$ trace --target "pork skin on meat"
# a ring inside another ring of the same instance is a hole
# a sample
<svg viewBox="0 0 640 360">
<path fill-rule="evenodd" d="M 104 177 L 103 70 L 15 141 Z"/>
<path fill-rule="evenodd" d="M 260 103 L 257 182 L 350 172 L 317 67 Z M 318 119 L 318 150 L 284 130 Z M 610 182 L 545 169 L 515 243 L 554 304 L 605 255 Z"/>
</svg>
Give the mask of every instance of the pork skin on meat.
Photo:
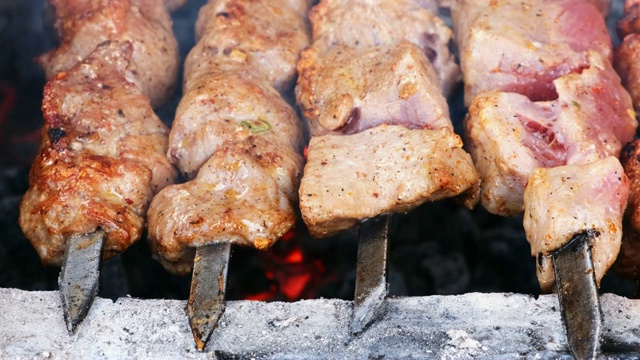
<svg viewBox="0 0 640 360">
<path fill-rule="evenodd" d="M 559 166 L 569 164 L 582 164 L 609 156 L 618 156 L 623 145 L 633 138 L 637 124 L 629 95 L 620 84 L 619 78 L 606 60 L 594 52 L 589 52 L 588 57 L 590 66 L 579 73 L 564 75 L 553 82 L 559 98 L 553 101 L 533 102 L 521 94 L 490 92 L 479 96 L 472 102 L 465 122 L 470 150 L 482 182 L 480 200 L 485 208 L 492 213 L 505 216 L 519 214 L 523 209 L 523 192 L 525 184 L 535 168 Z"/>
<path fill-rule="evenodd" d="M 163 1 L 151 0 L 113 0 L 109 1 L 89 0 L 50 0 L 56 11 L 56 26 L 60 35 L 60 46 L 38 58 L 38 62 L 44 69 L 48 79 L 53 78 L 57 73 L 68 70 L 94 50 L 99 43 L 109 40 L 132 42 L 134 50 L 125 74 L 127 79 L 135 84 L 149 98 L 154 107 L 161 105 L 169 98 L 175 86 L 179 62 L 178 45 L 172 31 L 172 21 Z"/>
<path fill-rule="evenodd" d="M 361 220 L 385 213 L 406 212 L 427 201 L 434 201 L 458 195 L 468 191 L 473 194 L 478 184 L 478 178 L 470 156 L 462 148 L 462 140 L 448 128 L 433 130 L 410 130 L 401 126 L 381 125 L 353 135 L 327 135 L 312 138 L 308 151 L 308 159 L 299 192 L 301 213 L 311 235 L 315 237 L 326 237 L 351 227 Z"/>
<path fill-rule="evenodd" d="M 610 61 L 612 60 L 612 44 L 603 17 L 592 3 L 582 0 L 458 0 L 453 4 L 452 17 L 460 54 L 460 61 L 465 83 L 465 104 L 469 105 L 476 96 L 486 91 L 517 92 L 535 101 L 552 100 L 556 98 L 556 93 L 551 81 L 565 74 L 579 72 L 590 65 L 586 50 L 594 50 Z"/>
<path fill-rule="evenodd" d="M 353 134 L 384 123 L 391 125 L 402 125 L 411 129 L 422 128 L 437 129 L 443 127 L 453 129 L 449 116 L 449 111 L 447 103 L 439 88 L 437 76 L 429 62 L 420 49 L 410 43 L 404 42 L 397 46 L 391 47 L 381 47 L 362 50 L 337 45 L 321 53 L 317 51 L 315 46 L 304 51 L 298 64 L 299 77 L 296 89 L 297 98 L 304 115 L 309 122 L 311 134 L 317 136 L 332 133 Z"/>
<path fill-rule="evenodd" d="M 555 281 L 551 253 L 569 241 L 575 234 L 588 231 L 592 234 L 591 251 L 597 285 L 615 260 L 619 252 L 622 235 L 622 220 L 629 192 L 629 182 L 620 163 L 616 157 L 610 156 L 586 164 L 561 166 L 553 168 L 540 168 L 535 170 L 529 180 L 524 192 L 525 206 L 523 223 L 531 249 L 532 256 L 537 257 L 537 270 L 539 283 L 543 291 L 550 291 Z"/>
<path fill-rule="evenodd" d="M 408 41 L 422 50 L 436 71 L 442 93 L 448 97 L 460 80 L 460 71 L 449 49 L 452 32 L 441 19 L 437 17 L 437 6 L 434 1 L 421 0 L 323 0 L 308 13 L 313 29 L 313 46 L 320 54 L 327 50 L 332 51 L 334 46 L 342 46 L 358 50 L 376 47 L 393 47 L 404 41 Z"/>
<path fill-rule="evenodd" d="M 177 174 L 165 156 L 168 130 L 152 110 L 148 99 L 125 76 L 134 47 L 128 42 L 107 42 L 98 46 L 95 51 L 67 72 L 58 73 L 45 87 L 43 105 L 45 124 L 40 152 L 33 165 L 29 177 L 30 185 L 20 205 L 20 227 L 35 248 L 44 264 L 60 265 L 65 250 L 66 236 L 88 233 L 100 228 L 107 234 L 103 252 L 105 259 L 123 251 L 140 237 L 145 221 L 145 212 L 154 193 L 175 180 Z"/>
<path fill-rule="evenodd" d="M 235 0 L 217 0 L 210 2 L 201 8 L 196 25 L 196 37 L 199 41 L 190 52 L 185 62 L 185 79 L 194 79 L 204 76 L 201 71 L 207 72 L 213 66 L 212 62 L 220 63 L 224 60 L 245 65 L 263 76 L 280 92 L 288 91 L 293 85 L 295 80 L 295 65 L 301 50 L 309 44 L 309 28 L 304 15 L 309 5 L 308 1 L 257 1 Z"/>
</svg>

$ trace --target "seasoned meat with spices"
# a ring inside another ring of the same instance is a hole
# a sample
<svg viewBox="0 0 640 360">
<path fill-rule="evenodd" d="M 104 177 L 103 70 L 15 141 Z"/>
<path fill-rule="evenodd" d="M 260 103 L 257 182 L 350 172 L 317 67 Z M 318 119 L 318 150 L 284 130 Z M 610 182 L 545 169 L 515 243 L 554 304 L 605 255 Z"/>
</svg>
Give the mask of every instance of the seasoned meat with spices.
<svg viewBox="0 0 640 360">
<path fill-rule="evenodd" d="M 53 50 L 39 57 L 38 61 L 44 69 L 48 79 L 53 78 L 57 73 L 68 70 L 94 50 L 97 45 L 105 40 L 129 41 L 133 46 L 133 53 L 125 73 L 126 79 L 135 84 L 150 100 L 154 108 L 165 102 L 172 93 L 176 81 L 179 61 L 178 45 L 172 31 L 172 21 L 163 1 L 153 0 L 50 0 L 56 11 L 56 24 L 60 37 L 60 46 Z"/>
<path fill-rule="evenodd" d="M 43 105 L 45 124 L 40 152 L 33 165 L 29 177 L 30 185 L 20 205 L 20 226 L 38 253 L 43 263 L 60 265 L 64 253 L 66 238 L 71 235 L 88 233 L 101 228 L 107 235 L 103 251 L 105 259 L 123 251 L 140 237 L 145 223 L 145 212 L 154 193 L 174 180 L 177 174 L 165 156 L 168 130 L 152 110 L 148 99 L 125 77 L 134 49 L 130 42 L 107 42 L 98 46 L 94 52 L 67 71 L 59 73 L 45 86 Z"/>
<path fill-rule="evenodd" d="M 462 140 L 448 128 L 433 130 L 410 130 L 400 126 L 381 125 L 353 135 L 327 135 L 312 138 L 308 150 L 308 158 L 299 192 L 301 212 L 312 236 L 325 237 L 349 228 L 361 220 L 385 213 L 406 212 L 427 201 L 434 201 L 455 196 L 467 191 L 474 192 L 478 184 L 478 178 L 469 154 L 462 149 Z"/>
<path fill-rule="evenodd" d="M 291 88 L 295 79 L 295 65 L 301 50 L 309 44 L 309 28 L 305 14 L 309 6 L 308 1 L 299 0 L 293 1 L 217 0 L 210 2 L 201 9 L 196 25 L 196 35 L 198 42 L 190 52 L 185 63 L 185 78 L 187 83 L 192 79 L 200 79 L 213 67 L 219 62 L 228 61 L 246 65 L 263 76 L 278 90 L 283 92 Z"/>
<path fill-rule="evenodd" d="M 597 284 L 614 262 L 619 252 L 622 233 L 622 219 L 629 192 L 629 182 L 620 163 L 616 157 L 611 156 L 585 164 L 561 166 L 550 168 L 537 168 L 529 179 L 524 194 L 524 226 L 531 249 L 532 256 L 537 257 L 538 280 L 543 291 L 551 291 L 555 282 L 551 253 L 569 241 L 575 234 L 587 231 L 592 234 L 591 252 Z"/>
<path fill-rule="evenodd" d="M 443 21 L 437 17 L 437 8 L 435 1 L 423 0 L 322 0 L 308 13 L 313 29 L 313 46 L 317 52 L 331 51 L 334 46 L 342 46 L 357 50 L 380 47 L 394 47 L 404 41 L 412 43 L 422 51 L 434 68 L 438 77 L 441 90 L 445 97 L 451 94 L 460 79 L 459 67 L 449 49 L 452 33 Z"/>
<path fill-rule="evenodd" d="M 298 64 L 299 78 L 296 90 L 298 103 L 309 123 L 312 136 L 317 136 L 329 133 L 354 134 L 384 123 L 404 126 L 413 129 L 429 128 L 434 129 L 445 127 L 452 129 L 447 102 L 440 89 L 435 71 L 420 49 L 408 42 L 403 42 L 397 46 L 372 48 L 363 50 L 337 45 L 320 54 L 314 46 L 304 51 Z"/>
</svg>

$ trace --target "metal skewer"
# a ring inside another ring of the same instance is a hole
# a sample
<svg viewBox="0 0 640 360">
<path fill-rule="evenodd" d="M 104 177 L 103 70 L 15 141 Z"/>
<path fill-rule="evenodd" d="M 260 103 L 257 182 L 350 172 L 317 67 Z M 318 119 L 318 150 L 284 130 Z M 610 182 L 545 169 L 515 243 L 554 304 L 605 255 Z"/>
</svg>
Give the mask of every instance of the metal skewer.
<svg viewBox="0 0 640 360">
<path fill-rule="evenodd" d="M 589 241 L 591 237 L 597 236 L 597 232 L 591 231 L 585 231 L 573 236 L 571 240 L 552 255 L 556 285 L 562 316 L 566 331 L 569 348 L 576 359 L 595 359 L 599 351 L 599 340 L 602 327 L 602 315 L 595 278 L 590 246 Z"/>
<path fill-rule="evenodd" d="M 99 230 L 88 234 L 71 236 L 67 241 L 63 263 L 58 282 L 66 325 L 69 333 L 73 334 L 78 325 L 82 322 L 89 310 L 97 294 L 99 282 L 99 271 L 101 260 L 101 253 L 105 238 L 105 232 Z"/>
<path fill-rule="evenodd" d="M 190 292 L 187 309 L 191 330 L 198 350 L 203 351 L 213 331 L 217 326 L 219 320 L 225 309 L 225 296 L 228 266 L 231 252 L 231 243 L 216 243 L 208 245 L 197 247 L 194 261 Z"/>
<path fill-rule="evenodd" d="M 385 298 L 388 292 L 387 271 L 388 243 L 388 234 L 391 215 L 384 214 L 360 223 L 356 279 L 353 316 L 350 328 L 352 334 L 357 334 L 363 331 L 369 323 L 376 319 L 382 311 Z"/>
</svg>

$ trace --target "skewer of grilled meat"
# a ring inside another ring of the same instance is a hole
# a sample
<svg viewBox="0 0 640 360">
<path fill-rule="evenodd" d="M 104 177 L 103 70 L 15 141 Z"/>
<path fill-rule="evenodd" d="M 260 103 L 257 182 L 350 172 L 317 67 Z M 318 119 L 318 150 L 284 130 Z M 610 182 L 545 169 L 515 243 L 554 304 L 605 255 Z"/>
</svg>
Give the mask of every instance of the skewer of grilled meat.
<svg viewBox="0 0 640 360">
<path fill-rule="evenodd" d="M 543 291 L 549 291 L 554 283 L 554 265 L 575 253 L 580 249 L 590 260 L 555 269 L 555 279 L 564 315 L 581 308 L 587 319 L 565 317 L 570 348 L 576 357 L 594 357 L 598 350 L 598 339 L 601 320 L 596 290 L 600 280 L 617 255 L 620 244 L 622 214 L 625 207 L 629 184 L 616 157 L 625 143 L 631 139 L 637 126 L 630 99 L 609 62 L 612 53 L 604 22 L 598 10 L 589 2 L 574 0 L 552 1 L 474 1 L 460 0 L 453 6 L 453 20 L 461 54 L 461 64 L 465 82 L 465 101 L 471 104 L 465 125 L 471 151 L 482 180 L 481 203 L 491 212 L 501 215 L 514 215 L 524 211 L 524 225 L 533 256 L 537 257 L 539 282 Z M 579 246 L 565 252 L 565 244 L 573 243 L 572 239 L 579 239 Z M 582 285 L 581 293 L 571 293 L 567 286 Z M 562 281 L 566 275 L 579 274 L 571 282 Z M 493 46 L 490 52 L 484 47 L 490 42 Z"/>
<path fill-rule="evenodd" d="M 254 1 L 248 0 L 213 0 L 201 9 L 196 25 L 198 42 L 188 55 L 185 65 L 184 95 L 177 110 L 170 137 L 168 156 L 190 182 L 168 187 L 155 197 L 148 212 L 150 242 L 156 258 L 168 271 L 184 275 L 193 269 L 191 292 L 187 311 L 197 349 L 203 350 L 224 309 L 224 293 L 231 242 L 265 250 L 294 226 L 296 217 L 294 208 L 303 160 L 301 153 L 303 136 L 301 124 L 294 109 L 284 100 L 278 90 L 284 93 L 291 88 L 295 75 L 295 64 L 301 50 L 309 43 L 309 32 L 305 14 L 310 4 L 305 0 Z"/>
<path fill-rule="evenodd" d="M 313 33 L 313 45 L 303 52 L 297 66 L 299 74 L 296 90 L 297 100 L 309 123 L 312 136 L 308 150 L 308 158 L 299 192 L 302 216 L 312 236 L 326 237 L 361 223 L 354 313 L 350 331 L 360 333 L 381 309 L 387 292 L 386 265 L 372 262 L 386 262 L 388 219 L 367 219 L 395 212 L 406 212 L 427 201 L 434 201 L 462 194 L 475 198 L 478 179 L 470 157 L 462 148 L 462 141 L 453 131 L 447 103 L 443 93 L 448 94 L 459 79 L 458 67 L 448 49 L 451 33 L 442 20 L 432 14 L 433 3 L 422 1 L 361 0 L 355 1 L 323 0 L 310 11 Z"/>
<path fill-rule="evenodd" d="M 105 40 L 128 41 L 134 46 L 130 63 L 125 72 L 127 80 L 134 83 L 151 101 L 153 108 L 162 105 L 170 96 L 175 85 L 179 63 L 179 54 L 178 45 L 172 31 L 172 22 L 164 1 L 148 0 L 50 0 L 55 9 L 56 18 L 55 25 L 60 37 L 60 46 L 40 56 L 37 60 L 44 69 L 49 80 L 62 71 L 68 70 L 94 50 L 97 45 Z M 168 0 L 167 4 L 174 8 L 181 4 L 182 0 Z"/>
<path fill-rule="evenodd" d="M 72 236 L 100 231 L 104 233 L 104 245 L 101 252 L 104 259 L 118 254 L 140 238 L 145 222 L 145 212 L 154 193 L 175 180 L 177 173 L 164 155 L 167 147 L 168 129 L 152 111 L 149 101 L 125 76 L 134 48 L 130 42 L 104 42 L 83 60 L 50 80 L 44 89 L 43 112 L 46 122 L 43 129 L 41 149 L 32 167 L 29 178 L 30 185 L 20 205 L 20 226 L 38 253 L 43 263 L 49 265 L 61 265 L 66 244 Z M 70 332 L 82 319 L 81 314 L 79 319 L 68 319 Z"/>
</svg>

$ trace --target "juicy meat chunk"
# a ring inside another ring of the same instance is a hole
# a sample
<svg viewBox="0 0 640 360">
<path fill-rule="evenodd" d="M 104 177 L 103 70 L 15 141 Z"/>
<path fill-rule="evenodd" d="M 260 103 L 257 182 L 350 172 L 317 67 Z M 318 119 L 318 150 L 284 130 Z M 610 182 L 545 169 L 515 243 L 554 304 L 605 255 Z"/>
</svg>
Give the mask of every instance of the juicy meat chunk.
<svg viewBox="0 0 640 360">
<path fill-rule="evenodd" d="M 590 2 L 579 0 L 457 0 L 452 9 L 452 17 L 460 54 L 460 61 L 465 83 L 465 104 L 469 105 L 474 97 L 486 91 L 516 92 L 527 96 L 534 101 L 553 100 L 557 95 L 553 80 L 568 73 L 579 72 L 590 65 L 586 50 L 594 50 L 610 61 L 612 60 L 612 44 L 602 15 Z"/>
<path fill-rule="evenodd" d="M 107 258 L 123 251 L 140 237 L 145 221 L 145 212 L 154 193 L 175 180 L 177 174 L 164 155 L 166 151 L 168 130 L 152 110 L 149 100 L 124 76 L 134 49 L 129 42 L 107 42 L 98 46 L 95 51 L 67 72 L 58 73 L 45 87 L 43 105 L 45 124 L 40 152 L 33 165 L 29 177 L 30 185 L 20 205 L 20 226 L 45 264 L 60 264 L 64 253 L 66 236 L 88 233 L 100 228 L 108 234 L 102 255 Z"/>
<path fill-rule="evenodd" d="M 307 0 L 278 0 L 266 1 L 244 0 L 212 0 L 201 9 L 196 24 L 196 35 L 198 42 L 190 52 L 185 62 L 185 79 L 201 77 L 201 72 L 206 72 L 217 62 L 225 60 L 246 65 L 263 76 L 278 90 L 283 92 L 291 88 L 295 79 L 295 64 L 298 59 L 300 51 L 308 45 L 310 40 L 309 28 L 304 11 L 309 5 Z"/>
<path fill-rule="evenodd" d="M 168 270 L 178 274 L 188 274 L 192 268 L 195 246 L 218 242 L 231 242 L 263 249 L 268 248 L 295 225 L 295 215 L 291 202 L 297 198 L 296 192 L 302 160 L 298 153 L 292 152 L 283 156 L 283 149 L 263 138 L 255 136 L 243 142 L 225 144 L 203 165 L 195 179 L 184 184 L 167 187 L 154 198 L 148 213 L 149 223 L 149 239 L 156 258 Z M 291 185 L 285 188 L 277 177 L 285 175 Z M 291 167 L 286 161 L 293 162 L 298 172 L 289 172 Z"/>
<path fill-rule="evenodd" d="M 635 33 L 640 33 L 640 0 L 625 0 L 623 12 L 623 16 L 617 24 L 617 28 L 620 38 L 624 39 L 628 35 Z"/>
<path fill-rule="evenodd" d="M 640 111 L 640 34 L 638 33 L 627 35 L 615 52 L 615 60 L 614 64 L 616 69 L 620 75 L 623 85 L 627 90 L 632 98 L 634 107 L 636 111 Z"/>
<path fill-rule="evenodd" d="M 312 8 L 309 14 L 313 30 L 313 46 L 319 54 L 329 50 L 336 46 L 342 46 L 354 49 L 362 50 L 374 47 L 393 47 L 404 41 L 412 43 L 422 50 L 432 64 L 438 76 L 440 86 L 444 95 L 448 96 L 460 79 L 460 73 L 454 57 L 449 50 L 449 45 L 452 35 L 451 31 L 442 20 L 430 11 L 437 10 L 434 1 L 402 0 L 322 0 L 319 4 Z"/>
<path fill-rule="evenodd" d="M 412 130 L 399 126 L 381 125 L 353 135 L 328 135 L 312 138 L 309 146 L 308 157 L 299 191 L 301 214 L 313 237 L 325 237 L 349 228 L 361 220 L 385 213 L 408 211 L 427 201 L 434 201 L 462 194 L 467 191 L 472 193 L 477 189 L 478 177 L 470 157 L 463 149 L 460 137 L 447 128 L 435 130 Z"/>
<path fill-rule="evenodd" d="M 465 122 L 469 147 L 482 181 L 480 201 L 488 211 L 501 215 L 515 215 L 523 210 L 523 192 L 525 184 L 535 168 L 587 163 L 608 156 L 618 156 L 622 146 L 633 138 L 637 125 L 629 96 L 622 87 L 617 76 L 609 64 L 593 51 L 589 55 L 591 65 L 579 74 L 568 74 L 553 81 L 558 93 L 557 101 L 533 102 L 521 94 L 492 92 L 480 95 L 472 102 Z"/>
<path fill-rule="evenodd" d="M 178 45 L 172 31 L 172 21 L 163 1 L 150 0 L 113 0 L 109 1 L 93 0 L 50 0 L 56 11 L 56 26 L 60 35 L 60 46 L 38 58 L 38 62 L 44 69 L 48 79 L 53 78 L 59 72 L 68 70 L 94 50 L 97 45 L 105 40 L 130 41 L 133 45 L 133 53 L 125 74 L 127 79 L 135 84 L 150 99 L 153 106 L 157 107 L 166 101 L 172 92 L 176 81 L 179 62 Z"/>
<path fill-rule="evenodd" d="M 250 130 L 284 149 L 301 149 L 302 135 L 301 124 L 295 112 L 269 83 L 256 72 L 242 64 L 231 65 L 223 63 L 219 66 L 211 66 L 208 72 L 187 82 L 186 91 L 178 107 L 169 140 L 168 156 L 187 178 L 192 179 L 201 167 L 217 150 L 225 142 L 246 138 L 246 130 Z"/>
<path fill-rule="evenodd" d="M 453 129 L 449 116 L 448 105 L 440 90 L 435 72 L 425 56 L 414 44 L 403 42 L 399 46 L 359 50 L 341 46 L 335 46 L 323 53 L 318 53 L 315 46 L 304 51 L 298 64 L 299 77 L 296 89 L 297 99 L 303 112 L 309 123 L 312 136 L 317 136 L 329 133 L 353 134 L 384 123 L 391 125 L 402 125 L 410 129 L 423 128 L 436 129 L 444 127 Z"/>
<path fill-rule="evenodd" d="M 537 168 L 529 180 L 524 193 L 525 203 L 524 226 L 533 256 L 537 258 L 537 274 L 542 291 L 550 291 L 554 283 L 554 273 L 550 254 L 569 241 L 575 234 L 588 231 L 593 234 L 591 254 L 597 283 L 613 263 L 619 252 L 622 235 L 622 219 L 629 192 L 629 182 L 620 163 L 616 157 L 611 156 L 586 164 L 561 166 L 553 168 Z"/>
<path fill-rule="evenodd" d="M 622 152 L 620 159 L 626 175 L 629 179 L 630 185 L 630 190 L 627 207 L 625 212 L 624 227 L 621 249 L 615 264 L 614 268 L 616 272 L 625 277 L 636 279 L 640 279 L 640 246 L 640 140 L 636 140 L 626 145 Z"/>
</svg>

